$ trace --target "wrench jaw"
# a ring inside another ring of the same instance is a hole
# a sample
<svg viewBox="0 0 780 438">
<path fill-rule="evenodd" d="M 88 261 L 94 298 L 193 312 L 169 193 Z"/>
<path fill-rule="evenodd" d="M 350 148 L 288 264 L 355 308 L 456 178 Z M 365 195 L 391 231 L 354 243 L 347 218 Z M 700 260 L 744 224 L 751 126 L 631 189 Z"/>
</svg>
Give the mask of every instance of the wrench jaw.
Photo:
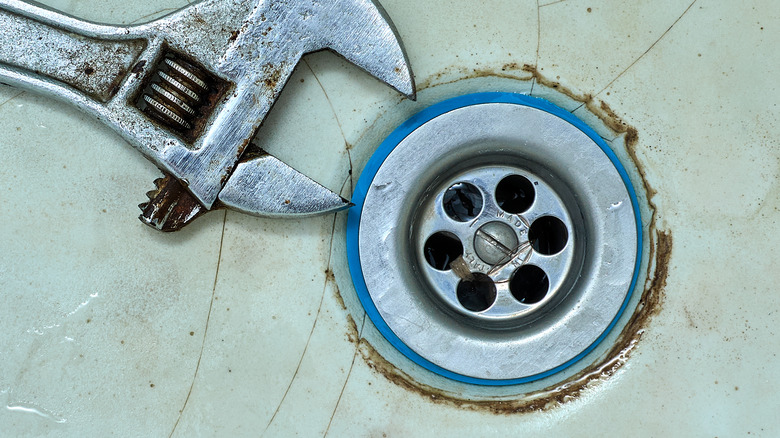
<svg viewBox="0 0 780 438">
<path fill-rule="evenodd" d="M 332 48 L 333 51 L 342 56 L 347 60 L 364 70 L 375 78 L 388 85 L 411 100 L 416 100 L 416 88 L 411 70 L 407 61 L 405 55 L 397 53 L 393 54 L 397 58 L 368 58 L 362 57 L 351 48 L 338 49 Z"/>
<path fill-rule="evenodd" d="M 222 206 L 251 215 L 274 218 L 300 218 L 337 212 L 352 206 L 352 203 L 304 175 L 251 143 L 217 199 Z"/>
<path fill-rule="evenodd" d="M 218 200 L 210 210 L 204 206 L 172 175 L 165 173 L 163 177 L 154 181 L 156 189 L 146 193 L 149 201 L 138 205 L 142 212 L 139 218 L 143 223 L 159 231 L 170 232 L 179 230 L 207 212 L 225 208 L 260 217 L 275 218 L 301 218 L 338 212 L 350 207 L 352 203 L 262 150 L 252 143 L 248 147 L 246 151 L 220 193 Z"/>
<path fill-rule="evenodd" d="M 371 0 L 336 0 L 331 7 L 318 16 L 315 24 L 320 43 L 315 49 L 330 49 L 376 78 L 403 94 L 411 100 L 416 100 L 416 88 L 411 67 L 397 31 L 381 5 Z"/>
</svg>

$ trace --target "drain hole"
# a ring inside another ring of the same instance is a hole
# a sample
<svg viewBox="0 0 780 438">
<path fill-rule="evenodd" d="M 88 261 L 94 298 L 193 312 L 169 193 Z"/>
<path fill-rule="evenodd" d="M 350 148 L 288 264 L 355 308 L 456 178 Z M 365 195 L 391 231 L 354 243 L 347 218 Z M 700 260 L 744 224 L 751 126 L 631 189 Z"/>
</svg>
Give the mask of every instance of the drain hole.
<svg viewBox="0 0 780 438">
<path fill-rule="evenodd" d="M 553 255 L 559 253 L 566 246 L 568 239 L 568 232 L 564 223 L 557 218 L 550 216 L 545 216 L 534 221 L 529 230 L 528 236 L 534 250 L 539 253 L 545 255 Z"/>
<path fill-rule="evenodd" d="M 481 211 L 483 206 L 483 200 L 481 192 L 475 186 L 468 183 L 459 182 L 453 185 L 446 190 L 443 198 L 443 207 L 448 216 L 453 219 L 460 222 L 467 222 L 477 217 Z"/>
<path fill-rule="evenodd" d="M 478 312 L 488 309 L 494 302 L 497 294 L 495 285 L 490 277 L 481 273 L 472 273 L 474 279 L 470 280 L 462 280 L 457 287 L 457 296 L 460 303 L 467 309 L 471 311 Z"/>
<path fill-rule="evenodd" d="M 518 175 L 510 175 L 501 180 L 497 186 L 495 191 L 495 195 L 498 206 L 503 210 L 512 214 L 516 214 L 524 212 L 528 210 L 534 202 L 535 194 L 535 190 L 533 184 L 525 177 Z"/>
<path fill-rule="evenodd" d="M 463 254 L 463 247 L 460 241 L 455 235 L 445 232 L 437 232 L 428 238 L 424 246 L 424 255 L 429 265 L 435 269 L 443 271 L 450 269 L 450 263 L 459 257 Z"/>
<path fill-rule="evenodd" d="M 549 280 L 547 275 L 541 268 L 531 265 L 524 265 L 515 271 L 509 284 L 509 288 L 513 296 L 520 302 L 526 304 L 532 304 L 537 303 L 545 297 L 549 289 Z"/>
</svg>

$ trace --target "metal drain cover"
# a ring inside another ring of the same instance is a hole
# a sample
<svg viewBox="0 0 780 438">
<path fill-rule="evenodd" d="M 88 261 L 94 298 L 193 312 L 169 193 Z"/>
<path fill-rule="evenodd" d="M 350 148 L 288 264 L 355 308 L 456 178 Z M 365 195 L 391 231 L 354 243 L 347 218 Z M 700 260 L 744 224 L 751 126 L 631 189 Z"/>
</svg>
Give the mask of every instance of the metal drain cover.
<svg viewBox="0 0 780 438">
<path fill-rule="evenodd" d="M 607 335 L 626 305 L 638 274 L 641 237 L 638 203 L 627 174 L 612 151 L 596 133 L 571 114 L 543 100 L 519 94 L 481 93 L 452 99 L 433 106 L 416 115 L 391 134 L 368 162 L 356 186 L 347 226 L 349 266 L 359 298 L 371 320 L 394 346 L 418 364 L 447 377 L 470 383 L 499 385 L 520 383 L 545 377 L 579 360 Z"/>
</svg>

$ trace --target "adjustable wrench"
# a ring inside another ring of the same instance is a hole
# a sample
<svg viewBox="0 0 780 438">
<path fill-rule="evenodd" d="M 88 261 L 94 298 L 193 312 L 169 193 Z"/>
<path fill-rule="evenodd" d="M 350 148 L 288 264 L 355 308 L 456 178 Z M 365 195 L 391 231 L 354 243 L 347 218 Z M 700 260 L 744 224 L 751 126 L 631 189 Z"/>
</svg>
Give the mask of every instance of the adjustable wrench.
<svg viewBox="0 0 780 438">
<path fill-rule="evenodd" d="M 340 210 L 350 204 L 345 200 L 250 143 L 303 54 L 329 48 L 413 100 L 415 88 L 411 70 L 397 34 L 382 8 L 372 0 L 205 0 L 148 23 L 131 26 L 110 26 L 83 21 L 21 0 L 0 0 L 0 82 L 70 102 L 111 127 L 163 171 L 164 177 L 155 181 L 156 189 L 148 193 L 149 201 L 141 205 L 141 221 L 162 231 L 176 231 L 210 209 L 225 207 L 260 216 L 275 217 L 303 216 Z"/>
</svg>

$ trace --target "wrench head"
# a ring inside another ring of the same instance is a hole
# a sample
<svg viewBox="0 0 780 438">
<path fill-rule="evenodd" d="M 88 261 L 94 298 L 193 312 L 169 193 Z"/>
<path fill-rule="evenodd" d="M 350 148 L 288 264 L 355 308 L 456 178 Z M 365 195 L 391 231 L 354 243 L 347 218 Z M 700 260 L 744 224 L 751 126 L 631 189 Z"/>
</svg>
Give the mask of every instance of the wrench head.
<svg viewBox="0 0 780 438">
<path fill-rule="evenodd" d="M 385 11 L 377 2 L 370 0 L 336 0 L 317 5 L 318 10 L 311 16 L 309 35 L 313 36 L 314 44 L 310 51 L 322 49 L 330 49 L 373 76 L 413 100 L 416 96 L 415 84 L 409 62 L 397 31 Z"/>
<path fill-rule="evenodd" d="M 220 38 L 224 50 L 196 50 L 186 53 L 175 53 L 175 47 L 188 47 L 177 33 L 165 34 L 169 44 L 164 66 L 158 66 L 160 83 L 143 97 L 146 104 L 153 104 L 161 100 L 154 97 L 160 94 L 163 103 L 169 101 L 161 90 L 167 77 L 178 73 L 176 66 L 192 67 L 194 77 L 198 69 L 213 76 L 211 81 L 201 80 L 205 84 L 226 81 L 233 85 L 232 91 L 224 98 L 201 100 L 218 102 L 212 113 L 200 111 L 203 117 L 187 124 L 175 119 L 181 126 L 203 127 L 203 131 L 192 137 L 192 147 L 170 147 L 160 153 L 163 169 L 174 176 L 207 209 L 213 209 L 217 200 L 222 206 L 257 215 L 283 217 L 329 212 L 350 206 L 347 201 L 320 186 L 299 181 L 303 196 L 299 199 L 290 198 L 288 186 L 268 182 L 266 169 L 284 165 L 267 158 L 236 165 L 303 54 L 326 49 L 332 50 L 376 78 L 409 97 L 415 99 L 415 86 L 411 69 L 397 32 L 384 10 L 373 0 L 260 0 L 259 7 L 233 15 L 240 18 L 241 26 L 220 24 L 221 31 L 231 33 Z M 210 10 L 215 19 L 206 22 L 219 22 L 219 0 L 206 0 L 202 8 L 185 10 L 180 16 L 171 16 L 171 22 L 155 22 L 156 29 L 166 33 L 164 24 L 185 23 L 187 29 L 200 29 L 192 20 L 201 19 Z M 277 199 L 290 202 L 279 209 Z"/>
</svg>

